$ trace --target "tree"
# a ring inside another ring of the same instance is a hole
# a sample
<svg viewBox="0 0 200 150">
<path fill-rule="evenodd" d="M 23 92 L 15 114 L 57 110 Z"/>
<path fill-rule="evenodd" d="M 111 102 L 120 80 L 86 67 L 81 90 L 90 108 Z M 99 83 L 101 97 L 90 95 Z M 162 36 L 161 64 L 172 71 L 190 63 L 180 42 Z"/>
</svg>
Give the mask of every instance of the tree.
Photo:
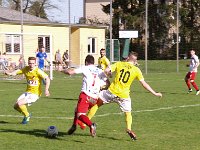
<svg viewBox="0 0 200 150">
<path fill-rule="evenodd" d="M 200 38 L 200 19 L 199 21 L 200 13 L 200 1 L 198 0 L 194 0 L 186 1 L 188 0 L 183 0 L 180 6 L 181 7 L 180 12 L 180 23 L 181 21 L 180 30 L 181 41 L 180 45 L 181 51 L 182 49 L 184 53 L 187 53 L 188 50 L 192 48 L 195 48 L 197 52 L 200 52 L 198 49 L 200 46 L 200 42 L 199 44 Z"/>
<path fill-rule="evenodd" d="M 52 8 L 58 8 L 56 7 L 50 3 L 50 0 L 22 0 L 23 4 L 23 11 L 24 13 L 28 13 L 35 16 L 47 19 L 47 16 L 45 10 Z M 11 8 L 15 10 L 20 11 L 21 7 L 21 0 L 8 0 L 9 3 Z"/>
<path fill-rule="evenodd" d="M 114 38 L 118 38 L 118 33 L 120 29 L 127 30 L 135 30 L 139 31 L 139 38 L 130 46 L 134 49 L 131 49 L 135 51 L 140 51 L 144 49 L 144 42 L 145 16 L 145 1 L 143 0 L 115 0 L 113 3 L 113 36 Z M 149 54 L 149 58 L 152 59 L 162 57 L 162 53 L 167 46 L 170 40 L 167 37 L 169 31 L 170 25 L 171 20 L 169 16 L 170 16 L 172 10 L 171 6 L 166 5 L 166 1 L 165 0 L 161 0 L 159 3 L 155 3 L 154 0 L 149 0 L 148 22 L 149 26 L 149 48 L 148 46 Z M 103 11 L 108 14 L 110 13 L 110 3 L 109 5 L 103 6 Z"/>
<path fill-rule="evenodd" d="M 29 13 L 35 16 L 47 19 L 47 17 L 44 7 L 46 1 L 45 0 L 41 2 L 37 1 L 33 2 L 33 3 L 30 8 L 29 11 Z"/>
</svg>

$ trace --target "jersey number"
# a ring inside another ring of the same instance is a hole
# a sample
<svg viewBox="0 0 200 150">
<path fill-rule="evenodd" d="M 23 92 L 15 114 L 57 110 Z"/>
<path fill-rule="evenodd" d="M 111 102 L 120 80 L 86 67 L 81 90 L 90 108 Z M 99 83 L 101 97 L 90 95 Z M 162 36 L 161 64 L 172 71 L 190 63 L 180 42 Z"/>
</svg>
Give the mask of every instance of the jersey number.
<svg viewBox="0 0 200 150">
<path fill-rule="evenodd" d="M 130 72 L 128 71 L 124 71 L 124 69 L 120 70 L 121 74 L 120 75 L 119 81 L 122 81 L 123 83 L 127 83 L 130 77 Z"/>
<path fill-rule="evenodd" d="M 92 86 L 96 85 L 95 84 L 95 80 L 97 75 L 95 74 L 93 74 L 93 78 L 94 76 Z"/>
</svg>

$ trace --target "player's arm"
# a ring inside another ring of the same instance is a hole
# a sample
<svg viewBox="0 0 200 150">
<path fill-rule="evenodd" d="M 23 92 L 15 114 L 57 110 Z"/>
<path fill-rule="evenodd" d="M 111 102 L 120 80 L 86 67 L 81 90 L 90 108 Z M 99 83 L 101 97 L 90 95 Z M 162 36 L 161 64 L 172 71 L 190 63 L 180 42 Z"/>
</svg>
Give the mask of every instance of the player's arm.
<svg viewBox="0 0 200 150">
<path fill-rule="evenodd" d="M 44 79 L 46 80 L 45 90 L 45 94 L 46 96 L 50 96 L 49 88 L 50 86 L 50 78 L 48 76 Z"/>
<path fill-rule="evenodd" d="M 66 74 L 71 75 L 76 74 L 76 73 L 75 69 L 71 68 L 61 71 Z"/>
<path fill-rule="evenodd" d="M 16 75 L 21 73 L 21 70 L 17 69 L 19 70 L 12 71 L 14 72 L 9 72 L 9 70 L 7 70 L 6 69 L 5 74 L 11 76 L 16 76 Z"/>
<path fill-rule="evenodd" d="M 150 92 L 154 95 L 160 97 L 162 97 L 162 94 L 160 93 L 155 92 L 150 86 L 147 82 L 146 84 L 146 81 L 142 80 L 140 80 L 140 82 L 144 88 Z"/>
</svg>

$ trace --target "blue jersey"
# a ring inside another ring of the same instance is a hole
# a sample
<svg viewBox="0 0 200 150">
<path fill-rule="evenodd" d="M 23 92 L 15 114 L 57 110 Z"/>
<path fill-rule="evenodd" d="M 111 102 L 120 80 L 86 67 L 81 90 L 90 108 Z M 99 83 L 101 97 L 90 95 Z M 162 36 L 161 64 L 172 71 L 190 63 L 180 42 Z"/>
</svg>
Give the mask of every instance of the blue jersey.
<svg viewBox="0 0 200 150">
<path fill-rule="evenodd" d="M 44 59 L 48 58 L 47 57 L 47 56 L 46 52 L 38 52 L 36 56 L 38 59 L 38 68 L 42 69 L 43 71 L 44 67 Z"/>
</svg>

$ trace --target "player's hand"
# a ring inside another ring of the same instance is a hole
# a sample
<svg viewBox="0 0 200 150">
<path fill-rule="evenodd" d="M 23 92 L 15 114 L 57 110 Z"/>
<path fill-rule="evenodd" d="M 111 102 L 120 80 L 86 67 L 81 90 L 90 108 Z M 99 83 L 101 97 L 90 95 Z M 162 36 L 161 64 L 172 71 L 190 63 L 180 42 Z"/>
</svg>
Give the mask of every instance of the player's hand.
<svg viewBox="0 0 200 150">
<path fill-rule="evenodd" d="M 10 71 L 8 70 L 7 70 L 3 73 L 6 75 L 11 75 Z"/>
<path fill-rule="evenodd" d="M 155 93 L 155 96 L 162 98 L 162 93 Z"/>
<path fill-rule="evenodd" d="M 45 90 L 45 96 L 48 96 L 46 97 L 50 96 L 49 90 Z"/>
</svg>

